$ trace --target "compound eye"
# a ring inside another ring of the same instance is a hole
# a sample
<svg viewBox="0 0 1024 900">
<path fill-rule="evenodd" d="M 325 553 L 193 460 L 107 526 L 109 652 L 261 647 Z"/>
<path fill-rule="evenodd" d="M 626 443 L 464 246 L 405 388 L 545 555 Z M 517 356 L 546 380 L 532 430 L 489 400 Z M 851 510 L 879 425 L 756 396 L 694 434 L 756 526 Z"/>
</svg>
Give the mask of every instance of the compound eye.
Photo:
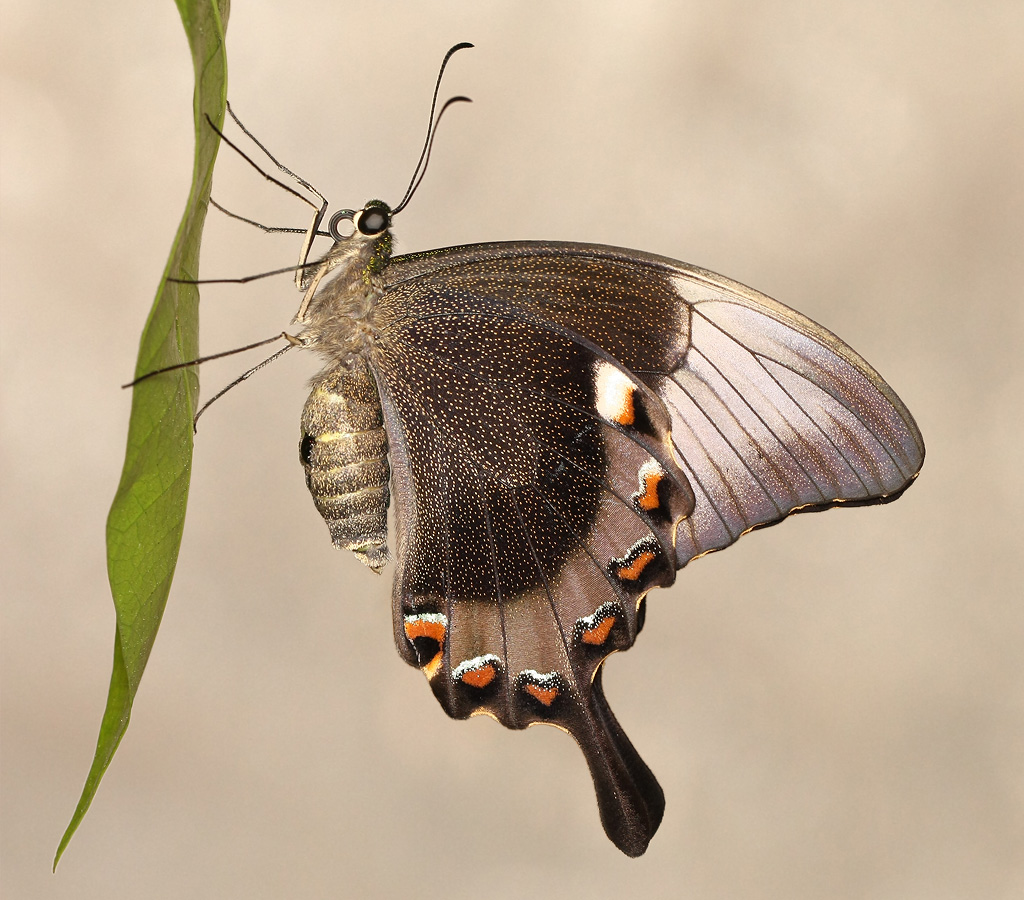
<svg viewBox="0 0 1024 900">
<path fill-rule="evenodd" d="M 362 234 L 370 236 L 379 234 L 387 229 L 390 224 L 390 217 L 387 210 L 376 206 L 368 206 L 358 213 L 355 219 L 355 226 Z"/>
</svg>

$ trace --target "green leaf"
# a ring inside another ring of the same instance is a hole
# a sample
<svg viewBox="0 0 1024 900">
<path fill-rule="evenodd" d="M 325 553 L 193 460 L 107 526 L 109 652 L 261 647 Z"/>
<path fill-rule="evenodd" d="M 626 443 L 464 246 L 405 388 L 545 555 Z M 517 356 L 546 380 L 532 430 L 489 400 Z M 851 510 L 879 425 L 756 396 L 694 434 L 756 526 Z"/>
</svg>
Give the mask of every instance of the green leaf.
<svg viewBox="0 0 1024 900">
<path fill-rule="evenodd" d="M 152 377 L 134 386 L 125 460 L 121 480 L 107 520 L 108 574 L 116 612 L 113 670 L 95 754 L 79 803 L 57 849 L 53 870 L 83 818 L 128 725 L 133 701 L 164 611 L 182 538 L 191 469 L 194 417 L 199 384 L 195 366 Z M 226 105 L 227 74 L 224 38 L 230 0 L 176 0 L 190 46 L 195 75 L 194 114 L 196 145 L 191 193 L 140 342 L 136 376 L 198 357 L 198 287 L 166 280 L 171 278 L 196 280 L 202 230 L 206 214 L 219 138 L 205 117 L 222 126 Z"/>
</svg>

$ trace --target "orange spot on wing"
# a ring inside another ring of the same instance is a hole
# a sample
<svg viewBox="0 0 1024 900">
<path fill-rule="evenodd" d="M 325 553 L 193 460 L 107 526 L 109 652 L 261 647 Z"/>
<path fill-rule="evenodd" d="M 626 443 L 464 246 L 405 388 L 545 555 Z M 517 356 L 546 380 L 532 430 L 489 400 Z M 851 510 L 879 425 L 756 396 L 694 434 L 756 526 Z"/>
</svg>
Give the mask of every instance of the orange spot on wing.
<svg viewBox="0 0 1024 900">
<path fill-rule="evenodd" d="M 621 407 L 615 419 L 618 424 L 626 426 L 634 424 L 635 420 L 634 397 L 634 392 L 632 387 L 622 392 L 621 401 Z"/>
<path fill-rule="evenodd" d="M 643 509 L 649 511 L 656 509 L 660 506 L 660 502 L 657 491 L 663 477 L 662 473 L 650 472 L 644 476 L 643 483 L 643 492 L 637 499 L 639 506 Z"/>
<path fill-rule="evenodd" d="M 492 682 L 496 675 L 495 667 L 489 664 L 477 669 L 468 670 L 461 675 L 461 680 L 468 685 L 477 688 L 483 688 L 487 686 Z"/>
<path fill-rule="evenodd" d="M 437 641 L 440 646 L 444 644 L 446 633 L 446 627 L 443 622 L 426 620 L 422 618 L 405 620 L 405 633 L 410 641 L 423 637 L 430 638 Z"/>
<path fill-rule="evenodd" d="M 438 652 L 422 669 L 426 677 L 430 680 L 434 678 L 440 669 L 443 663 L 443 652 Z"/>
<path fill-rule="evenodd" d="M 627 580 L 634 581 L 638 579 L 647 565 L 653 561 L 656 557 L 653 551 L 647 550 L 640 553 L 634 561 L 628 566 L 619 567 L 616 572 L 619 577 Z"/>
<path fill-rule="evenodd" d="M 587 644 L 598 646 L 603 644 L 607 639 L 611 630 L 614 625 L 616 620 L 614 616 L 609 616 L 598 624 L 590 628 L 583 631 L 580 636 L 581 641 Z"/>
<path fill-rule="evenodd" d="M 545 706 L 551 706 L 559 692 L 557 687 L 544 688 L 532 683 L 528 683 L 523 686 L 525 691 Z"/>
<path fill-rule="evenodd" d="M 598 413 L 608 421 L 625 426 L 633 425 L 637 416 L 634 408 L 636 385 L 626 373 L 607 362 L 600 362 L 595 371 L 595 388 Z"/>
</svg>

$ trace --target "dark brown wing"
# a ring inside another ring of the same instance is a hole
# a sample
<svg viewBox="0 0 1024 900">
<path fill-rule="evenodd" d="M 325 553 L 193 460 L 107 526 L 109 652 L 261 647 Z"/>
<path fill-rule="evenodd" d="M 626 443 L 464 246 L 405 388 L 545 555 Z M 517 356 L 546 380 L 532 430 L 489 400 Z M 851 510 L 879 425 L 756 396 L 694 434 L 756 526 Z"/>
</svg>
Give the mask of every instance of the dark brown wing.
<svg viewBox="0 0 1024 900">
<path fill-rule="evenodd" d="M 483 712 L 516 729 L 539 721 L 560 725 L 577 738 L 594 778 L 602 820 L 611 839 L 630 856 L 642 854 L 661 819 L 664 801 L 660 787 L 615 720 L 601 691 L 600 666 L 609 653 L 630 647 L 643 624 L 643 600 L 650 587 L 672 584 L 676 569 L 698 554 L 725 546 L 749 528 L 777 521 L 793 510 L 841 501 L 882 499 L 903 489 L 919 468 L 924 449 L 910 415 L 876 373 L 834 336 L 771 300 L 717 276 L 657 257 L 587 245 L 529 243 L 480 245 L 394 259 L 386 272 L 390 286 L 379 302 L 371 366 L 378 381 L 391 449 L 398 527 L 395 615 L 396 641 L 406 659 L 423 669 L 444 709 L 455 718 Z"/>
</svg>

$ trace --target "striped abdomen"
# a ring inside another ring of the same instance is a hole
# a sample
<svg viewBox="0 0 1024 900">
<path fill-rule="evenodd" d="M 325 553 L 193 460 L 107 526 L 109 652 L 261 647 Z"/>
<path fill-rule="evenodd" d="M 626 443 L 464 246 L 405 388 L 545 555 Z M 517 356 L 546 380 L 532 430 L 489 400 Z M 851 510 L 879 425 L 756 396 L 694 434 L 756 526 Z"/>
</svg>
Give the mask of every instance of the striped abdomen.
<svg viewBox="0 0 1024 900">
<path fill-rule="evenodd" d="M 377 385 L 369 371 L 364 368 L 353 371 L 339 369 L 321 376 L 316 382 L 303 410 L 301 425 L 300 458 L 304 468 L 307 484 L 318 510 L 327 523 L 336 547 L 352 550 L 361 561 L 378 572 L 387 562 L 387 510 L 389 503 L 388 446 Z"/>
</svg>

